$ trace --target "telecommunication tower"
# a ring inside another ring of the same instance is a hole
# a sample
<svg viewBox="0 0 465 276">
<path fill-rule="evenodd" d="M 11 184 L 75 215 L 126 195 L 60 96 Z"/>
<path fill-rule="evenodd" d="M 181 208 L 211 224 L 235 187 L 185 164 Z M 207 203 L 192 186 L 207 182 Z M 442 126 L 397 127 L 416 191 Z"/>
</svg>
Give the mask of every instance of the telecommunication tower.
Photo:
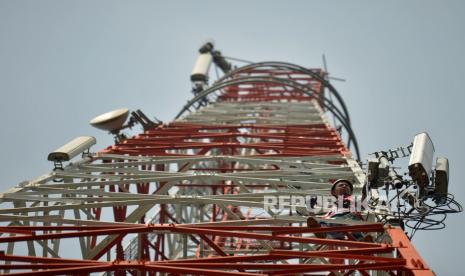
<svg viewBox="0 0 465 276">
<path fill-rule="evenodd" d="M 441 157 L 433 159 L 434 147 L 427 133 L 418 134 L 411 145 L 374 153 L 363 165 L 347 108 L 341 96 L 331 83 L 327 70 L 308 68 L 285 62 L 259 62 L 237 67 L 230 62 L 239 60 L 225 57 L 208 41 L 201 48 L 191 76 L 193 97 L 170 123 L 152 120 L 139 110 L 131 112 L 124 108 L 105 113 L 90 121 L 93 126 L 111 132 L 116 143 L 95 154 L 90 148 L 97 142 L 93 136 L 78 137 L 50 154 L 47 158 L 55 164 L 53 171 L 30 181 L 23 182 L 1 194 L 0 269 L 4 275 L 395 275 L 435 275 L 409 240 L 416 230 L 441 228 L 446 214 L 461 211 L 461 207 L 448 192 L 448 159 Z M 341 181 L 352 191 L 349 207 L 345 197 L 335 199 L 334 186 Z M 393 165 L 396 158 L 409 158 L 408 177 L 400 176 Z M 136 125 L 141 125 L 144 131 L 133 136 L 124 132 Z M 340 209 L 357 217 L 331 216 L 327 214 Z M 209 75 L 212 64 L 220 74 L 214 82 Z"/>
</svg>

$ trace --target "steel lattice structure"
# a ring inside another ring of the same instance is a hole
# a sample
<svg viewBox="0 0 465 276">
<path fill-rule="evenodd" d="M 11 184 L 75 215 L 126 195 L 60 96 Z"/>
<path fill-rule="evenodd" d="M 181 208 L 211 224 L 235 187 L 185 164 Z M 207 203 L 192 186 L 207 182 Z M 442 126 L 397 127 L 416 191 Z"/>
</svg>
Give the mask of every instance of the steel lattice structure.
<svg viewBox="0 0 465 276">
<path fill-rule="evenodd" d="M 347 110 L 336 91 L 326 80 L 324 71 L 278 62 L 264 62 L 241 67 L 229 72 L 209 87 L 199 92 L 181 111 L 175 121 L 156 126 L 58 170 L 17 186 L 1 194 L 0 218 L 2 222 L 0 241 L 2 248 L 0 269 L 7 275 L 46 275 L 103 273 L 121 275 L 333 275 L 433 275 L 401 229 L 377 223 L 374 217 L 364 212 L 365 221 L 337 221 L 340 226 L 323 227 L 307 227 L 308 208 L 304 202 L 286 202 L 284 210 L 276 211 L 266 208 L 266 196 L 290 196 L 329 195 L 333 180 L 343 178 L 354 182 L 355 194 L 360 194 L 365 181 L 364 173 L 348 148 L 353 145 L 358 156 L 358 146 L 352 131 Z M 347 133 L 348 141 L 343 143 L 341 133 L 327 121 L 326 112 L 333 114 Z M 345 234 L 345 239 L 318 238 L 314 234 L 336 232 Z M 373 242 L 355 239 L 353 233 L 369 233 L 377 238 Z M 339 108 L 325 97 L 325 91 L 334 95 L 343 105 Z"/>
</svg>

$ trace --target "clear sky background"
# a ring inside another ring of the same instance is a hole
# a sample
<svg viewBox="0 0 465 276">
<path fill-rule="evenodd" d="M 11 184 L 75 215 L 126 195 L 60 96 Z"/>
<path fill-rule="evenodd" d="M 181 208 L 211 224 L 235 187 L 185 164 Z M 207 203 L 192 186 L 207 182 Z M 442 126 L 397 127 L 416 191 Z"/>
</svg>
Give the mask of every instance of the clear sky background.
<svg viewBox="0 0 465 276">
<path fill-rule="evenodd" d="M 464 150 L 465 132 L 462 120 L 464 116 L 465 44 L 465 1 L 196 1 L 0 1 L 0 116 L 2 123 L 0 138 L 2 149 L 0 156 L 0 189 L 5 190 L 26 179 L 30 179 L 52 169 L 52 164 L 46 161 L 47 153 L 78 135 L 94 135 L 98 141 L 95 151 L 112 143 L 112 137 L 89 126 L 88 121 L 96 115 L 119 107 L 138 108 L 165 121 L 170 121 L 191 96 L 189 77 L 199 47 L 205 39 L 213 38 L 224 55 L 256 61 L 275 60 L 287 61 L 310 67 L 322 67 L 321 54 L 326 53 L 330 73 L 334 76 L 345 78 L 348 82 L 333 82 L 347 103 L 363 156 L 378 150 L 409 144 L 417 132 L 428 131 L 435 145 L 437 155 L 447 156 L 450 161 L 450 191 L 463 203 L 465 187 L 462 179 L 465 169 Z M 465 217 L 461 214 L 448 217 L 446 230 L 417 233 L 413 243 L 438 275 L 458 275 L 463 261 Z"/>
</svg>

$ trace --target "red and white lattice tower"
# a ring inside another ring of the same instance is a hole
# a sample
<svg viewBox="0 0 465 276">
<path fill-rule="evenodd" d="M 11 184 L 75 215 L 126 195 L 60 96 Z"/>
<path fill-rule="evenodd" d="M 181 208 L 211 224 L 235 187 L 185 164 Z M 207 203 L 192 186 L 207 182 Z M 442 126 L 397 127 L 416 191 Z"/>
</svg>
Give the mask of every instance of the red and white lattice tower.
<svg viewBox="0 0 465 276">
<path fill-rule="evenodd" d="M 310 196 L 329 196 L 332 183 L 339 178 L 354 182 L 354 195 L 360 195 L 366 177 L 348 147 L 356 144 L 345 107 L 337 108 L 326 96 L 336 91 L 326 80 L 326 72 L 319 69 L 309 69 L 283 62 L 263 62 L 249 65 L 231 70 L 212 85 L 203 87 L 172 122 L 147 127 L 143 133 L 124 139 L 100 152 L 86 155 L 80 160 L 31 181 L 23 183 L 1 194 L 0 270 L 5 275 L 85 275 L 89 274 L 124 275 L 433 275 L 401 229 L 377 223 L 375 218 L 362 211 L 363 220 L 330 220 L 339 225 L 328 227 L 307 227 L 309 213 L 306 199 Z M 343 131 L 347 131 L 348 142 L 344 143 L 338 130 L 326 119 L 325 112 L 330 112 L 339 119 Z M 316 237 L 315 233 L 329 233 L 337 231 L 343 238 Z M 370 234 L 375 240 L 361 240 L 354 237 L 354 233 Z M 268 208 L 274 197 L 279 198 L 282 209 Z"/>
</svg>

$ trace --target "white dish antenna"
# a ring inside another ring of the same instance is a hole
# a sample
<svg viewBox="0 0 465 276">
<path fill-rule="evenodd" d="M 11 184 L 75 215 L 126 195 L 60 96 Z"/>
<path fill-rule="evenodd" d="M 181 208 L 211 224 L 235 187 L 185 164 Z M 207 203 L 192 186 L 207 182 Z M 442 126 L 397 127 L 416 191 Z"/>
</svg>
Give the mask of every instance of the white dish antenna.
<svg viewBox="0 0 465 276">
<path fill-rule="evenodd" d="M 100 115 L 92 119 L 90 122 L 91 125 L 99 129 L 108 131 L 112 133 L 116 133 L 123 128 L 123 126 L 127 119 L 129 114 L 129 109 L 125 108 L 120 108 L 122 109 L 117 109 Z"/>
</svg>

